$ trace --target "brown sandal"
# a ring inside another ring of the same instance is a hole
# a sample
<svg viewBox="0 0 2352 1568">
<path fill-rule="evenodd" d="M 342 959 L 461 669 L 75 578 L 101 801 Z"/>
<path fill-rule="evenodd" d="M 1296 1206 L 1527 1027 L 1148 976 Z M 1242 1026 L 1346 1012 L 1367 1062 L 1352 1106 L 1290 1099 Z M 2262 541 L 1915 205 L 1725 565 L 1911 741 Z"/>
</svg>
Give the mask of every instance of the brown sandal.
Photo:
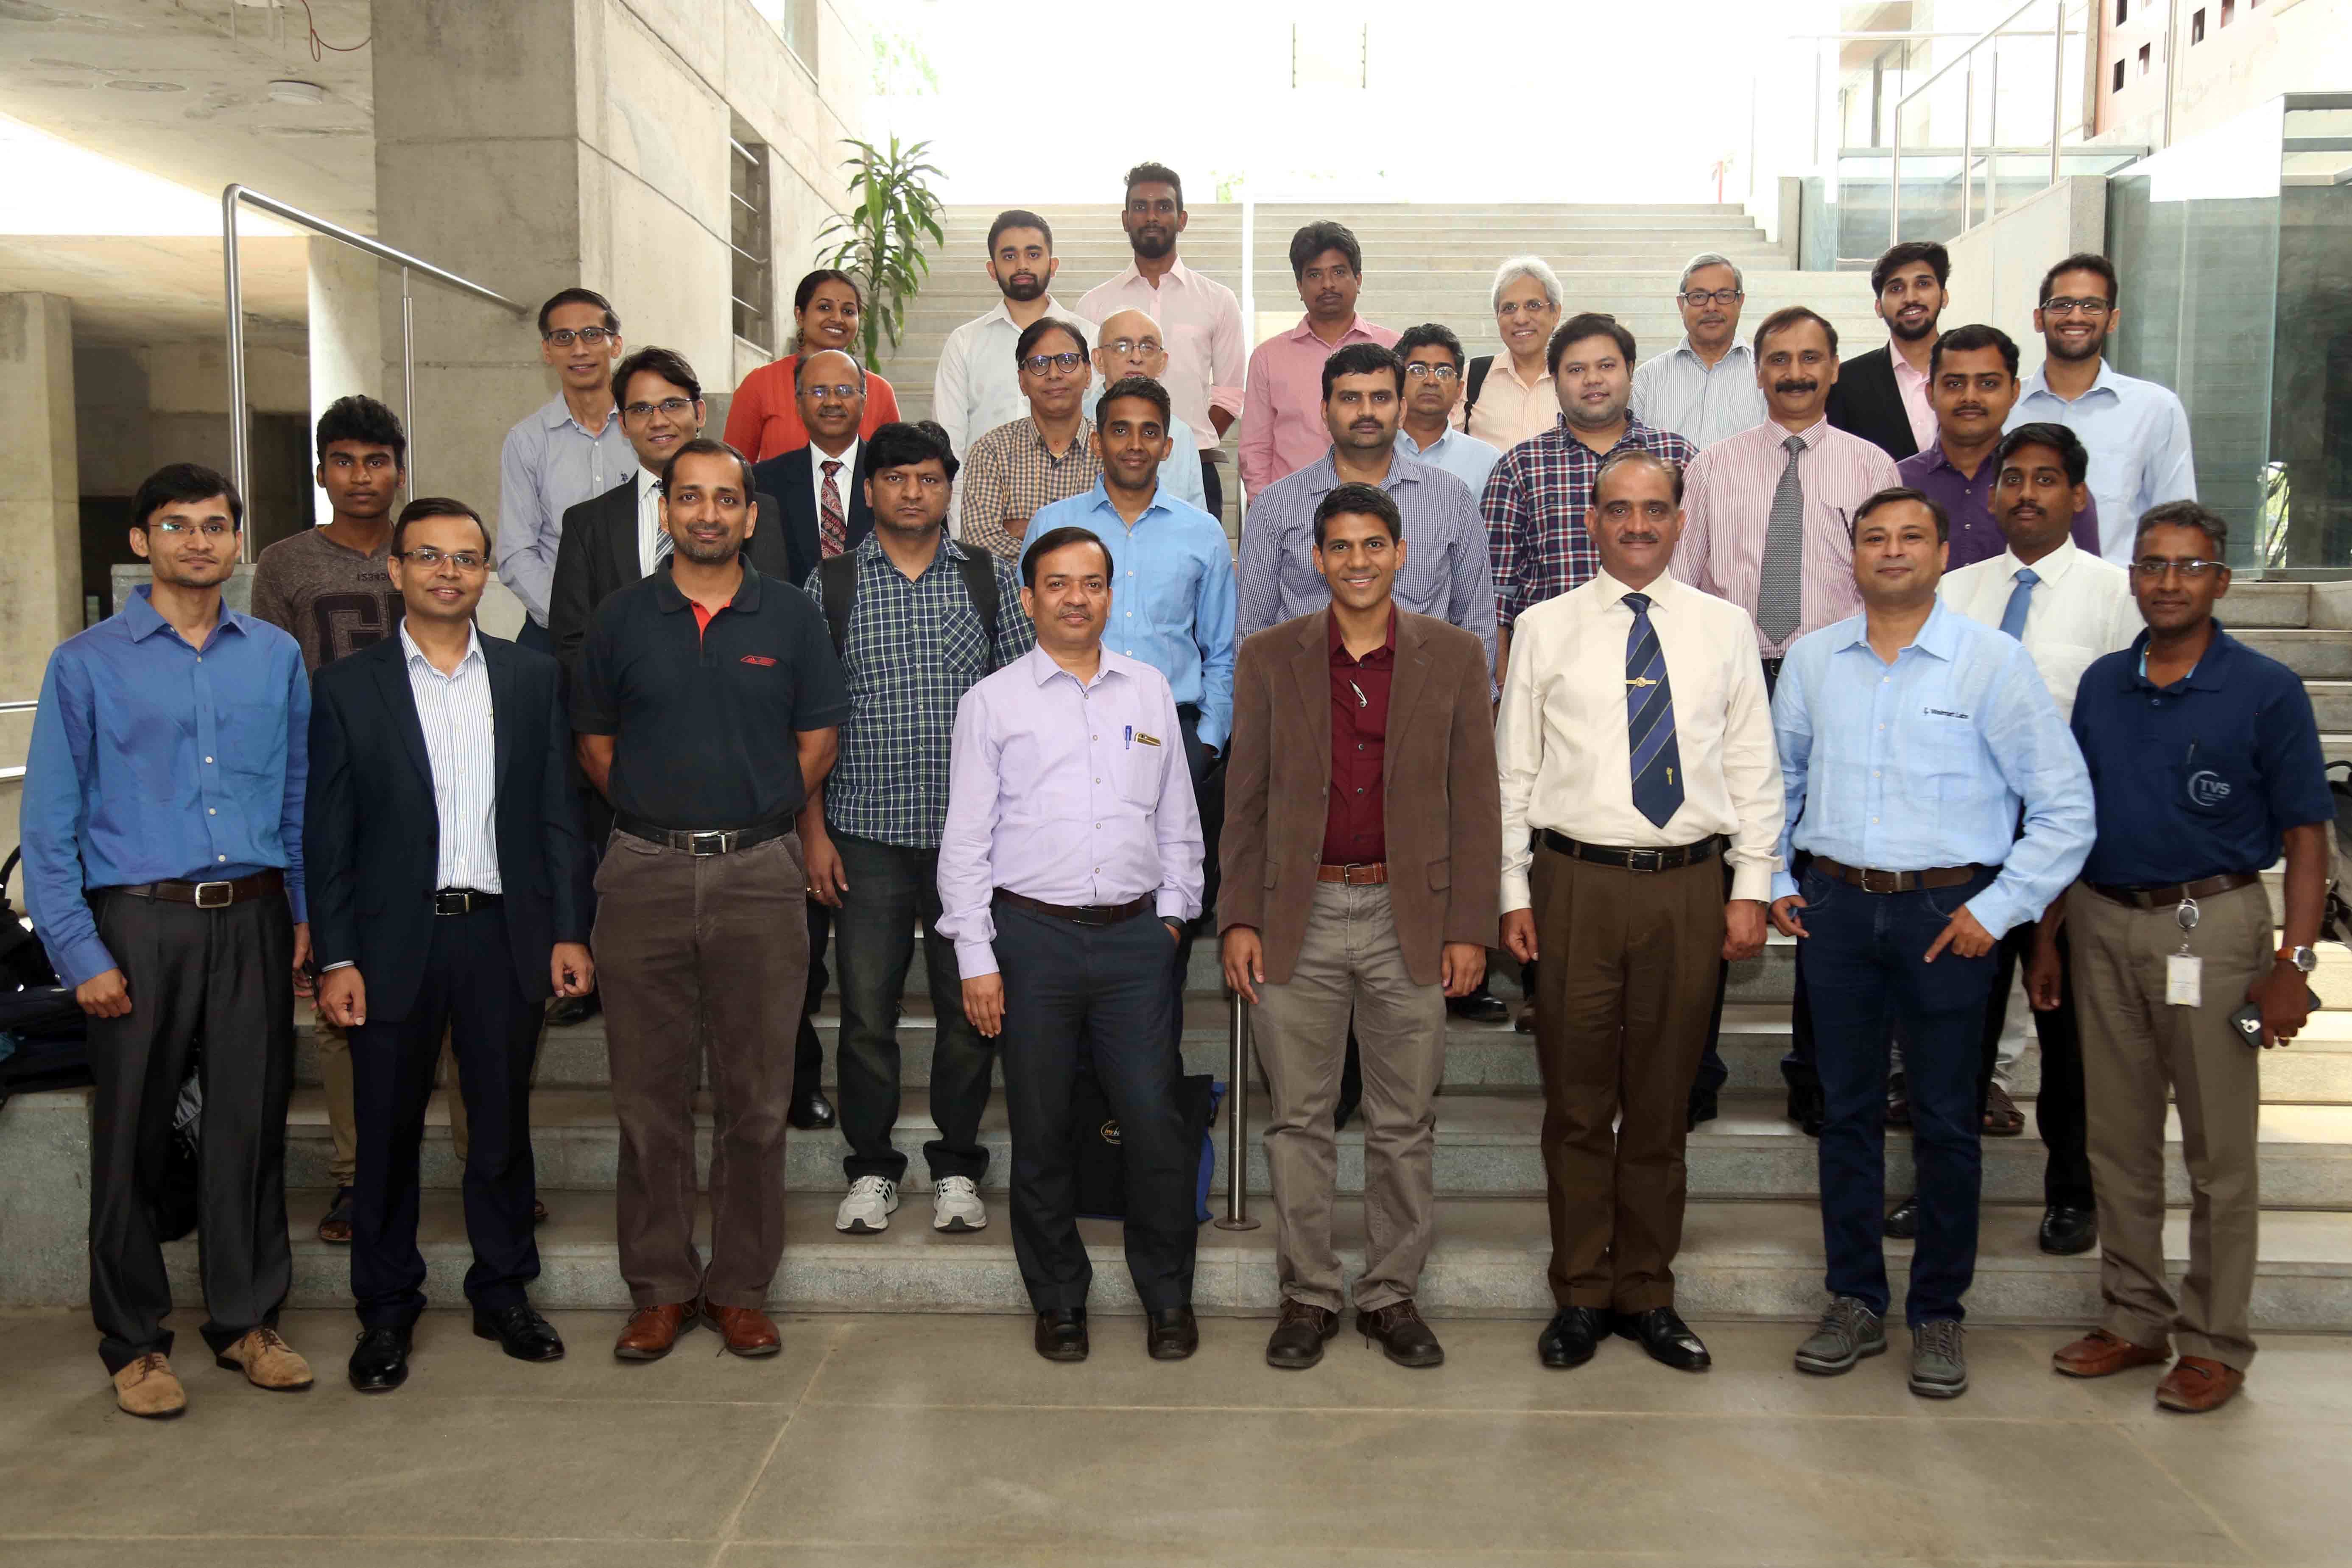
<svg viewBox="0 0 2352 1568">
<path fill-rule="evenodd" d="M 1982 1125 L 1984 1135 L 1998 1137 L 2016 1136 L 2022 1133 L 2024 1123 L 2023 1114 L 2006 1090 L 1997 1082 L 1990 1085 Z"/>
<path fill-rule="evenodd" d="M 350 1245 L 354 1233 L 353 1208 L 354 1189 L 350 1186 L 339 1186 L 328 1211 L 319 1223 L 316 1234 L 322 1242 L 336 1245 Z"/>
</svg>

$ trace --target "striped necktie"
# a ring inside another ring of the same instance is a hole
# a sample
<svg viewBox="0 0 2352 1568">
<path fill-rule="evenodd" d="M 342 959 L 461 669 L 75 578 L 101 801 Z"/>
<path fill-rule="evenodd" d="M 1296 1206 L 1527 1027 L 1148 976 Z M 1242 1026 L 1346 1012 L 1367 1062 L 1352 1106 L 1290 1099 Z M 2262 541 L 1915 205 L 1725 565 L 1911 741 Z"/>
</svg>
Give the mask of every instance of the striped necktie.
<svg viewBox="0 0 2352 1568">
<path fill-rule="evenodd" d="M 847 548 L 845 520 L 837 475 L 844 465 L 839 460 L 828 459 L 822 462 L 823 478 L 820 504 L 821 555 L 825 558 L 838 556 Z"/>
<path fill-rule="evenodd" d="M 1654 825 L 1663 828 L 1684 802 L 1684 788 L 1677 777 L 1680 765 L 1670 686 L 1660 642 L 1648 616 L 1652 597 L 1637 592 L 1623 595 L 1623 603 L 1633 612 L 1626 654 L 1626 702 L 1633 803 Z"/>
<path fill-rule="evenodd" d="M 1782 443 L 1790 455 L 1772 498 L 1762 560 L 1756 618 L 1758 629 L 1769 643 L 1779 647 L 1794 632 L 1801 620 L 1801 581 L 1803 500 L 1798 466 L 1806 444 L 1801 436 L 1790 435 Z"/>
<path fill-rule="evenodd" d="M 1999 630 L 2021 642 L 2029 612 L 2032 591 L 2041 580 L 2032 568 L 2023 568 L 2014 574 L 2015 586 L 2005 606 Z"/>
</svg>

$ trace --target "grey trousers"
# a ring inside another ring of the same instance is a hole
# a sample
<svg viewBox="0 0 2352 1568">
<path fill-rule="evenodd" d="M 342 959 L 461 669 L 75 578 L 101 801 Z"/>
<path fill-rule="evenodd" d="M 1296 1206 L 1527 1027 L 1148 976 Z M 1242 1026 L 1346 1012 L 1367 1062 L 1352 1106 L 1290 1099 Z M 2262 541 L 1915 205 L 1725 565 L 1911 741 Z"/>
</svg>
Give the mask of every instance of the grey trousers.
<svg viewBox="0 0 2352 1568">
<path fill-rule="evenodd" d="M 1265 1141 L 1274 1189 L 1279 1286 L 1284 1297 L 1336 1312 L 1345 1304 L 1342 1270 L 1331 1240 L 1339 1161 L 1333 1116 L 1352 1010 L 1362 1061 L 1366 1267 L 1353 1291 L 1359 1312 L 1370 1312 L 1412 1297 L 1433 1238 L 1433 1098 L 1443 1078 L 1446 1014 L 1442 987 L 1413 983 L 1397 944 L 1387 886 L 1318 883 L 1299 958 L 1289 981 L 1263 987 L 1253 1017 L 1258 1059 L 1271 1092 Z"/>
</svg>

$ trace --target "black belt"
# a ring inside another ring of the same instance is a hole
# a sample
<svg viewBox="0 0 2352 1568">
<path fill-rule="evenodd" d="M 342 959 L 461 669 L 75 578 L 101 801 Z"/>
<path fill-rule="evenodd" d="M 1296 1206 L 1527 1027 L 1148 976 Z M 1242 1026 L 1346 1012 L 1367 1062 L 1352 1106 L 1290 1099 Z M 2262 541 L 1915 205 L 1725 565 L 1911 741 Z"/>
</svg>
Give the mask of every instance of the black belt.
<svg viewBox="0 0 2352 1568">
<path fill-rule="evenodd" d="M 1726 840 L 1719 834 L 1689 845 L 1654 849 L 1621 848 L 1592 845 L 1577 841 L 1548 829 L 1538 830 L 1543 846 L 1563 856 L 1611 867 L 1643 873 L 1664 872 L 1712 860 L 1726 847 Z"/>
<path fill-rule="evenodd" d="M 993 899 L 1034 914 L 1086 926 L 1102 927 L 1116 925 L 1150 912 L 1156 905 L 1157 893 L 1150 893 L 1126 904 L 1112 905 L 1062 905 L 1034 899 L 1001 888 L 994 891 Z"/>
<path fill-rule="evenodd" d="M 2261 879 L 2256 873 L 2225 873 L 2182 884 L 2136 887 L 2088 884 L 2094 892 L 2119 904 L 2144 910 L 2173 907 L 2185 901 L 2210 896 L 2254 884 Z"/>
<path fill-rule="evenodd" d="M 436 915 L 462 915 L 499 905 L 503 902 L 501 894 L 458 888 L 446 888 L 436 891 L 433 896 L 434 911 Z"/>
<path fill-rule="evenodd" d="M 90 889 L 90 894 L 119 894 L 151 900 L 191 904 L 203 909 L 218 909 L 259 897 L 284 893 L 284 873 L 273 867 L 238 879 L 215 881 L 169 880 L 140 884 L 123 884 Z"/>
<path fill-rule="evenodd" d="M 719 831 L 669 830 L 625 814 L 614 813 L 614 828 L 641 840 L 698 856 L 707 856 L 731 853 L 782 837 L 794 830 L 795 818 L 788 815 L 744 828 Z"/>
<path fill-rule="evenodd" d="M 1850 866 L 1826 856 L 1814 854 L 1808 868 L 1867 893 L 1884 894 L 1961 885 L 1974 880 L 1990 868 L 1974 864 L 1901 872 Z"/>
</svg>

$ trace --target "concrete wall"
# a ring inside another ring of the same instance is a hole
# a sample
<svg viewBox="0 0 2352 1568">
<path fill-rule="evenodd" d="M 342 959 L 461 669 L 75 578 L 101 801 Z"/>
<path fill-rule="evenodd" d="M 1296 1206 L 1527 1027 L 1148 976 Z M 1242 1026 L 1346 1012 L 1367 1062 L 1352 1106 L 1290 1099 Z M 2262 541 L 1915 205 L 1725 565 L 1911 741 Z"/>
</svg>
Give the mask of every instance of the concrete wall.
<svg viewBox="0 0 2352 1568">
<path fill-rule="evenodd" d="M 2043 359 L 2042 341 L 2032 322 L 2041 277 L 2050 266 L 2072 253 L 2105 250 L 2106 181 L 2095 176 L 2065 179 L 1951 242 L 1950 302 L 1941 319 L 1947 329 L 1978 321 L 1998 327 L 2018 340 L 2021 351 L 2021 375 L 2031 375 Z"/>
<path fill-rule="evenodd" d="M 2168 28 L 2174 53 L 2172 142 L 2223 123 L 2263 99 L 2289 92 L 2340 90 L 2352 82 L 2352 0 L 2237 0 L 2230 26 L 2220 26 L 2221 0 L 2148 0 L 2132 5 L 2129 19 L 2119 28 L 2113 23 L 2113 0 L 2108 0 L 2097 57 L 2095 86 L 2098 141 L 2164 147 L 2164 54 Z M 2192 43 L 2191 17 L 2201 8 L 2208 26 L 2203 40 Z M 2124 91 L 2113 91 L 2113 68 L 2118 57 L 2126 63 Z M 2137 51 L 2145 43 L 2151 50 L 2151 70 L 2140 76 Z"/>
</svg>

